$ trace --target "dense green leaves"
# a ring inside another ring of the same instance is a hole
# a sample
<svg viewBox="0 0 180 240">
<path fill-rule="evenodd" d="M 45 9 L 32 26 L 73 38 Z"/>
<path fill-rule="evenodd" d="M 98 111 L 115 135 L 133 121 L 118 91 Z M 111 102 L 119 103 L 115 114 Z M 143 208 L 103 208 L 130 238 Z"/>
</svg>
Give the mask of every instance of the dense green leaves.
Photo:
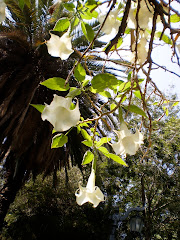
<svg viewBox="0 0 180 240">
<path fill-rule="evenodd" d="M 67 91 L 69 88 L 69 84 L 65 85 L 65 80 L 59 77 L 53 77 L 55 78 L 50 78 L 41 83 L 41 85 L 45 86 L 50 89 L 54 90 L 63 91 Z"/>
</svg>

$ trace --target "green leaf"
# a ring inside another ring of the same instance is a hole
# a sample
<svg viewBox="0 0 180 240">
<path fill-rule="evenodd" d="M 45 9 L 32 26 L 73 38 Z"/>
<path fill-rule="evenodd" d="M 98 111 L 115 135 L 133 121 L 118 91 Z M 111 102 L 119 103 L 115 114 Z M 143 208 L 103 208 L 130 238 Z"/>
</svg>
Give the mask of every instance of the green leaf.
<svg viewBox="0 0 180 240">
<path fill-rule="evenodd" d="M 129 81 L 127 82 L 122 82 L 119 88 L 119 91 L 125 92 L 127 90 L 131 87 L 131 82 Z"/>
<path fill-rule="evenodd" d="M 91 137 L 87 132 L 87 131 L 83 129 L 82 128 L 81 133 L 85 140 L 92 141 L 91 138 Z"/>
<path fill-rule="evenodd" d="M 180 103 L 179 102 L 178 100 L 177 102 L 173 103 L 172 107 L 176 106 Z"/>
<path fill-rule="evenodd" d="M 119 38 L 117 44 L 113 46 L 113 47 L 109 50 L 112 51 L 119 48 L 122 44 L 123 42 L 123 38 Z"/>
<path fill-rule="evenodd" d="M 176 14 L 172 14 L 170 17 L 170 22 L 175 23 L 179 22 L 180 21 L 180 17 Z"/>
<path fill-rule="evenodd" d="M 120 157 L 114 154 L 110 153 L 106 156 L 108 156 L 110 158 L 114 161 L 122 165 L 127 166 L 128 166 Z"/>
<path fill-rule="evenodd" d="M 25 3 L 28 7 L 29 9 L 31 6 L 31 0 L 24 0 Z"/>
<path fill-rule="evenodd" d="M 91 141 L 85 140 L 81 142 L 88 147 L 92 147 L 93 146 L 93 142 Z"/>
<path fill-rule="evenodd" d="M 141 100 L 141 94 L 139 90 L 133 92 L 135 96 Z"/>
<path fill-rule="evenodd" d="M 73 11 L 75 7 L 76 6 L 72 3 L 64 3 L 64 7 L 69 11 Z"/>
<path fill-rule="evenodd" d="M 65 87 L 65 81 L 64 79 L 57 77 L 53 77 L 55 78 L 50 78 L 41 83 L 41 85 L 45 86 L 50 89 L 53 90 L 63 91 L 67 91 L 69 89 L 69 85 L 68 83 Z"/>
<path fill-rule="evenodd" d="M 24 0 L 18 0 L 20 9 L 23 10 L 25 4 Z"/>
<path fill-rule="evenodd" d="M 110 151 L 106 150 L 108 149 L 104 147 L 99 147 L 98 150 L 102 152 L 106 157 L 110 158 L 114 161 L 115 161 L 120 164 L 126 166 L 128 166 L 120 157 L 114 154 L 108 152 Z"/>
<path fill-rule="evenodd" d="M 76 26 L 77 26 L 79 22 L 79 18 L 77 17 L 75 17 L 71 23 L 71 29 L 72 29 Z"/>
<path fill-rule="evenodd" d="M 93 17 L 89 15 L 85 12 L 84 12 L 80 14 L 81 18 L 87 20 L 91 20 L 92 18 Z"/>
<path fill-rule="evenodd" d="M 129 81 L 125 82 L 121 81 L 119 81 L 119 91 L 124 92 L 130 89 L 130 87 L 136 88 L 137 87 L 137 83 L 135 81 L 132 87 L 132 82 L 130 81 L 131 77 L 131 73 L 129 73 L 128 76 Z M 138 82 L 140 85 L 144 80 L 145 79 L 140 79 L 139 77 Z"/>
<path fill-rule="evenodd" d="M 81 27 L 84 34 L 87 39 L 87 40 L 91 42 L 94 38 L 94 31 L 90 25 L 86 23 L 82 22 L 81 23 Z"/>
<path fill-rule="evenodd" d="M 110 152 L 106 149 L 108 148 L 103 147 L 99 147 L 98 150 L 104 154 L 106 157 L 109 153 Z"/>
<path fill-rule="evenodd" d="M 93 17 L 96 18 L 97 18 L 98 14 L 98 12 L 92 9 L 97 6 L 95 5 L 87 6 L 87 4 L 84 4 L 88 7 L 83 8 L 83 9 L 80 14 L 81 18 L 84 19 L 89 20 L 93 18 Z"/>
<path fill-rule="evenodd" d="M 73 102 L 71 102 L 70 109 L 70 110 L 74 110 L 76 106 Z"/>
<path fill-rule="evenodd" d="M 73 97 L 77 96 L 81 94 L 81 89 L 75 87 L 71 87 L 70 90 L 71 91 L 67 94 L 66 98 L 67 97 L 75 98 Z"/>
<path fill-rule="evenodd" d="M 66 18 L 63 18 L 59 19 L 56 23 L 54 29 L 53 27 L 53 31 L 60 31 L 58 32 L 62 31 L 65 31 L 70 25 L 70 21 Z"/>
<path fill-rule="evenodd" d="M 62 134 L 57 134 L 57 135 L 53 137 L 52 141 L 51 148 L 57 148 L 61 147 L 68 142 L 68 137 L 65 135 L 61 133 Z"/>
<path fill-rule="evenodd" d="M 89 84 L 89 80 L 87 79 L 85 79 L 82 83 L 83 88 L 84 87 L 88 85 Z"/>
<path fill-rule="evenodd" d="M 167 35 L 163 34 L 162 38 L 162 42 L 163 41 L 168 44 L 172 45 L 172 41 Z M 159 38 L 160 38 L 162 33 L 160 32 L 158 32 L 154 35 Z"/>
<path fill-rule="evenodd" d="M 134 105 L 132 105 L 126 106 L 122 105 L 123 108 L 130 111 L 131 112 L 135 113 L 147 118 L 147 116 L 145 112 L 140 108 Z"/>
<path fill-rule="evenodd" d="M 107 91 L 102 91 L 104 92 L 99 92 L 99 94 L 105 97 L 110 98 L 111 98 L 111 94 Z"/>
<path fill-rule="evenodd" d="M 77 80 L 81 82 L 84 80 L 85 80 L 86 72 L 82 65 L 81 64 L 80 62 L 76 67 L 74 71 L 74 75 Z"/>
<path fill-rule="evenodd" d="M 110 105 L 110 109 L 111 111 L 115 108 L 116 108 L 117 105 L 113 103 Z"/>
<path fill-rule="evenodd" d="M 104 144 L 109 142 L 111 139 L 112 138 L 104 137 L 102 138 L 97 142 L 95 143 L 97 144 L 95 144 L 97 148 L 98 148 Z"/>
<path fill-rule="evenodd" d="M 84 155 L 82 163 L 82 165 L 88 164 L 88 163 L 92 162 L 92 161 L 94 158 L 94 154 L 92 152 L 88 151 L 84 154 Z"/>
<path fill-rule="evenodd" d="M 102 92 L 107 88 L 109 88 L 113 90 L 118 84 L 118 80 L 117 79 L 114 75 L 107 73 L 102 73 L 100 74 L 99 74 L 93 77 L 93 78 L 91 82 L 92 86 L 96 91 L 97 92 Z"/>
<path fill-rule="evenodd" d="M 41 113 L 42 113 L 45 107 L 45 105 L 37 104 L 29 104 L 32 106 L 36 109 Z"/>
</svg>

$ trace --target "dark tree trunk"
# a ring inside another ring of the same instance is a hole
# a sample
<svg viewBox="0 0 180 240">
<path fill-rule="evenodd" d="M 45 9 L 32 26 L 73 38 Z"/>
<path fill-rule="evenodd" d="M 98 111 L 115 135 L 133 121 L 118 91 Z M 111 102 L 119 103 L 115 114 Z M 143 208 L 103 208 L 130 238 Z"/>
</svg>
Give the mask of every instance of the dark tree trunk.
<svg viewBox="0 0 180 240">
<path fill-rule="evenodd" d="M 16 196 L 17 193 L 21 187 L 22 186 L 25 173 L 24 168 L 20 168 L 18 172 L 18 175 L 17 173 L 15 177 L 14 175 L 14 171 L 13 171 L 10 169 L 7 170 L 5 178 L 5 182 L 0 192 L 0 230 L 2 229 L 4 221 L 4 219 L 8 211 L 10 205 L 14 200 Z"/>
<path fill-rule="evenodd" d="M 150 215 L 150 210 L 149 208 L 147 213 L 147 208 L 144 212 L 143 210 L 144 222 L 144 228 L 145 228 L 144 232 L 145 240 L 151 240 L 151 219 L 149 213 Z M 146 203 L 145 187 L 144 184 L 144 173 L 141 178 L 141 198 L 143 207 L 145 207 Z"/>
</svg>

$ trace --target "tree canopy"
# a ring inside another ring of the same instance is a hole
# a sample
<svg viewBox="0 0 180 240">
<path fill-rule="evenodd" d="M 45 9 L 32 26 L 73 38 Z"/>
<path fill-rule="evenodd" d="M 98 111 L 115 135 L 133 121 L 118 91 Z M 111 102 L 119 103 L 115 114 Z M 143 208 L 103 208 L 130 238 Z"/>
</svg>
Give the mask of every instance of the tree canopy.
<svg viewBox="0 0 180 240">
<path fill-rule="evenodd" d="M 101 160 L 121 165 L 115 174 L 122 171 L 121 181 L 129 176 L 126 187 L 123 191 L 123 198 L 117 195 L 117 199 L 128 199 L 141 186 L 142 190 L 140 203 L 146 208 L 145 214 L 146 239 L 150 239 L 153 233 L 147 223 L 164 220 L 162 215 L 160 219 L 152 217 L 154 213 L 170 203 L 172 199 L 161 199 L 161 194 L 167 194 L 170 188 L 176 198 L 176 167 L 179 154 L 179 147 L 171 141 L 179 137 L 175 132 L 179 125 L 178 119 L 169 116 L 169 112 L 176 108 L 179 102 L 176 98 L 165 96 L 151 77 L 152 70 L 158 67 L 179 77 L 179 73 L 174 72 L 156 62 L 156 58 L 153 54 L 154 49 L 168 45 L 172 52 L 171 61 L 179 67 L 179 40 L 180 32 L 179 27 L 180 17 L 178 1 L 150 0 L 124 1 L 118 0 L 100 1 L 92 0 L 72 1 L 60 0 L 56 2 L 43 0 L 5 0 L 1 10 L 0 41 L 0 109 L 0 155 L 3 166 L 4 182 L 1 190 L 0 211 L 0 219 L 2 223 L 10 204 L 14 201 L 16 194 L 32 173 L 34 178 L 43 172 L 45 176 L 53 172 L 55 186 L 57 181 L 56 172 L 63 166 L 66 173 L 69 166 L 76 164 L 82 169 L 88 169 L 87 185 L 79 184 L 75 193 L 77 204 L 82 205 L 89 201 L 95 208 L 109 196 L 98 185 L 98 174 L 106 177 L 106 170 L 101 173 Z M 108 182 L 108 177 L 103 179 L 104 183 Z M 164 181 L 168 181 L 170 185 L 164 185 Z M 91 172 L 86 165 L 91 165 Z M 6 15 L 1 14 L 6 9 Z M 110 196 L 113 196 L 110 186 Z M 177 128 L 172 127 L 176 122 Z M 141 184 L 138 184 L 138 177 Z"/>
</svg>

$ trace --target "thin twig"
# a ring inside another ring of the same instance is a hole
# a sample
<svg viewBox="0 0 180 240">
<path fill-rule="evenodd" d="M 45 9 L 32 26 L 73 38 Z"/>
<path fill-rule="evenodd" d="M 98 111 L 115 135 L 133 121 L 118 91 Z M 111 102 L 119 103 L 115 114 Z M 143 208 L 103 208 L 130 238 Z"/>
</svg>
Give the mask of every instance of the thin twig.
<svg viewBox="0 0 180 240">
<path fill-rule="evenodd" d="M 152 63 L 160 68 L 161 68 L 166 71 L 179 77 L 180 77 L 180 75 L 170 70 L 165 67 L 158 64 L 153 61 L 152 62 Z"/>
<path fill-rule="evenodd" d="M 113 0 L 112 4 L 102 24 L 99 29 L 94 38 L 89 45 L 82 55 L 73 67 L 69 73 L 66 79 L 65 84 L 66 86 L 67 84 L 68 83 L 70 78 L 74 71 L 76 67 L 81 61 L 85 55 L 93 45 L 95 41 L 103 27 L 111 11 L 116 3 L 116 0 Z"/>
</svg>

